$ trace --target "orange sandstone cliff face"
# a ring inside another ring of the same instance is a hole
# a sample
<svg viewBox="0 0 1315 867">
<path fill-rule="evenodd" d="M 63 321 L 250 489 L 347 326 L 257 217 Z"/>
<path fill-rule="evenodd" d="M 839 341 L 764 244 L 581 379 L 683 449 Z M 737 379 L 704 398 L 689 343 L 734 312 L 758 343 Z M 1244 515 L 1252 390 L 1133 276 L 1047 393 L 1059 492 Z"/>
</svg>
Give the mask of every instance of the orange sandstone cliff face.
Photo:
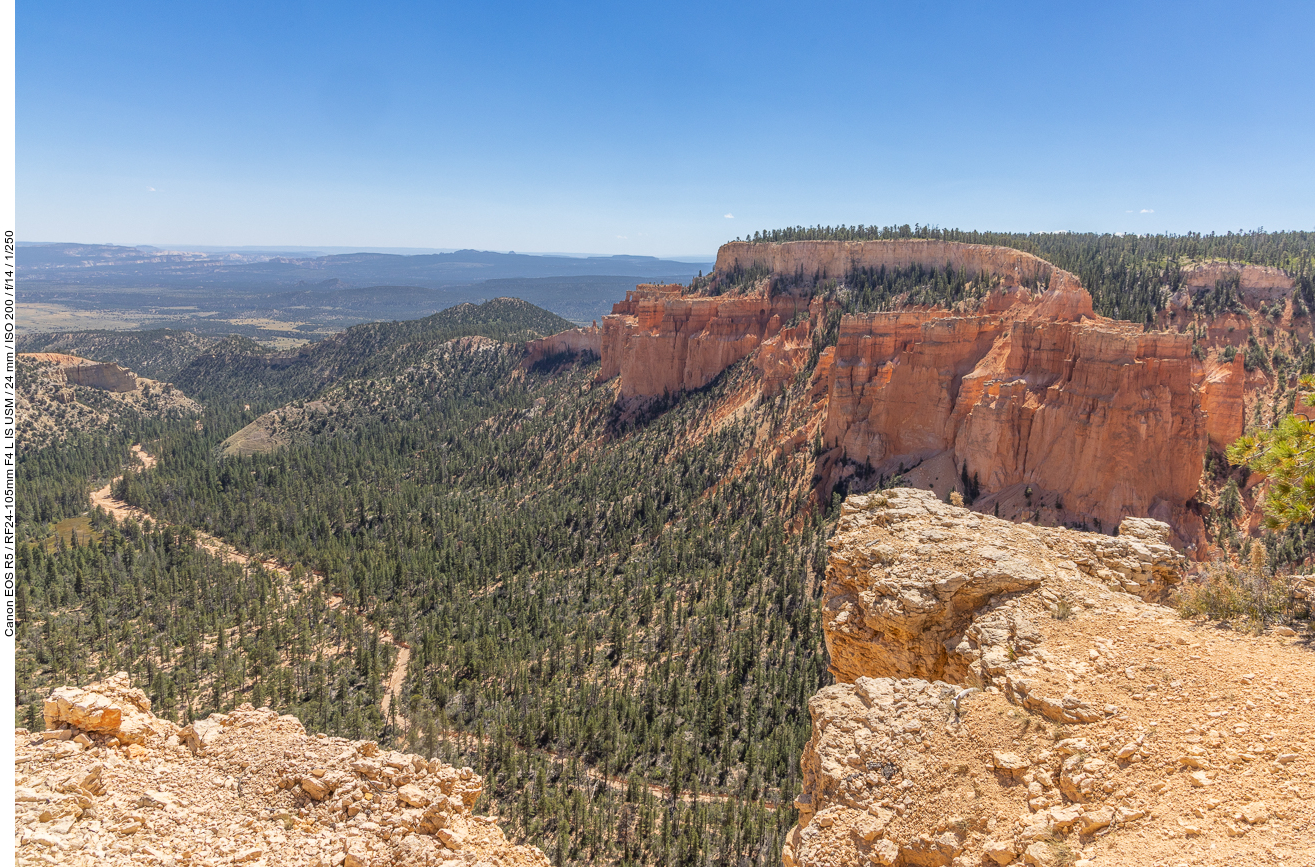
<svg viewBox="0 0 1315 867">
<path fill-rule="evenodd" d="M 807 316 L 817 328 L 824 312 L 820 303 L 788 294 L 772 296 L 765 286 L 734 297 L 693 295 L 680 285 L 640 285 L 604 319 L 601 342 L 602 378 L 620 377 L 620 394 L 623 399 L 655 397 L 698 388 L 778 334 L 789 322 Z M 1090 297 L 1075 277 L 1030 254 L 1004 248 L 935 241 L 913 240 L 860 242 L 791 242 L 779 244 L 724 244 L 717 258 L 717 274 L 726 275 L 764 266 L 771 274 L 839 277 L 857 268 L 952 265 L 956 268 L 1000 278 L 1005 291 L 993 295 L 982 307 L 987 313 L 1011 309 L 1020 299 L 1029 301 L 1034 316 L 1070 322 L 1093 316 Z M 803 332 L 797 331 L 773 345 L 769 353 L 778 354 L 789 344 L 800 346 Z M 1020 287 L 1029 284 L 1048 287 L 1034 297 Z M 944 312 L 920 311 L 914 316 L 940 316 Z"/>
<path fill-rule="evenodd" d="M 1192 538 L 1198 528 L 1184 506 L 1197 490 L 1208 436 L 1187 335 L 1142 332 L 1138 327 L 1106 320 L 1058 321 L 1039 313 L 1040 305 L 1029 299 L 1000 314 L 961 316 L 889 313 L 850 317 L 841 326 L 827 417 L 826 443 L 887 475 L 942 457 L 952 459 L 940 487 L 948 488 L 965 466 L 989 495 L 1019 486 L 1033 488 L 1037 500 L 1051 494 L 1065 515 L 1113 529 L 1125 515 L 1152 516 L 1171 523 Z"/>
<path fill-rule="evenodd" d="M 906 482 L 945 494 L 968 474 L 981 491 L 975 508 L 1015 519 L 1088 524 L 1111 532 L 1125 516 L 1150 516 L 1171 524 L 1184 548 L 1203 540 L 1203 526 L 1189 504 L 1198 491 L 1206 449 L 1223 447 L 1242 432 L 1248 377 L 1240 357 L 1226 364 L 1214 353 L 1194 358 L 1186 313 L 1193 295 L 1228 277 L 1227 266 L 1204 265 L 1185 275 L 1183 298 L 1154 332 L 1094 315 L 1089 295 L 1075 276 L 1029 254 L 1005 248 L 925 240 L 849 242 L 731 243 L 719 250 L 715 285 L 739 294 L 710 295 L 680 285 L 641 285 L 618 304 L 597 331 L 583 329 L 538 342 L 541 354 L 595 347 L 603 359 L 599 379 L 617 379 L 618 400 L 632 402 L 704 387 L 732 364 L 751 356 L 766 396 L 776 395 L 807 365 L 829 312 L 821 298 L 772 290 L 768 278 L 746 285 L 746 274 L 768 274 L 808 285 L 817 279 L 839 279 L 858 268 L 945 267 L 987 275 L 997 281 L 992 293 L 954 310 L 922 308 L 842 317 L 835 346 L 823 350 L 811 377 L 825 452 L 817 462 L 820 497 L 859 470 L 868 478 L 904 474 Z M 1243 267 L 1238 286 L 1251 306 L 1291 293 L 1291 279 L 1273 269 Z M 1245 315 L 1208 342 L 1244 344 L 1252 326 Z"/>
<path fill-rule="evenodd" d="M 1238 354 L 1231 363 L 1219 363 L 1206 375 L 1202 390 L 1202 409 L 1206 412 L 1208 437 L 1211 447 L 1222 451 L 1244 433 L 1245 411 L 1244 398 L 1246 374 L 1243 356 Z"/>
<path fill-rule="evenodd" d="M 732 297 L 701 297 L 680 295 L 681 286 L 640 286 L 615 306 L 613 314 L 604 318 L 602 342 L 602 378 L 620 377 L 620 395 L 623 399 L 655 397 L 703 387 L 728 367 L 754 351 L 766 338 L 777 335 L 796 314 L 808 310 L 808 300 L 785 296 L 769 299 L 765 293 Z"/>
</svg>

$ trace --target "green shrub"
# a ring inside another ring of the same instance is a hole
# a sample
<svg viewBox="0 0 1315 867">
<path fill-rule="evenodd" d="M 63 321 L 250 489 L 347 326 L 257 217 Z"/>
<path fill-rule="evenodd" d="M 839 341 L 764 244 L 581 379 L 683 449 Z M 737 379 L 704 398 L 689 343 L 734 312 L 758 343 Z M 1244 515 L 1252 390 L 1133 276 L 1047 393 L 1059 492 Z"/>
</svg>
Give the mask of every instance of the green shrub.
<svg viewBox="0 0 1315 867">
<path fill-rule="evenodd" d="M 1186 583 L 1178 593 L 1178 610 L 1184 618 L 1201 617 L 1237 624 L 1261 632 L 1268 624 L 1290 622 L 1309 612 L 1298 608 L 1292 592 L 1294 581 L 1291 575 L 1270 575 L 1264 565 L 1264 547 L 1257 545 L 1252 548 L 1252 567 L 1244 569 L 1219 561 L 1209 564 L 1205 578 Z"/>
</svg>

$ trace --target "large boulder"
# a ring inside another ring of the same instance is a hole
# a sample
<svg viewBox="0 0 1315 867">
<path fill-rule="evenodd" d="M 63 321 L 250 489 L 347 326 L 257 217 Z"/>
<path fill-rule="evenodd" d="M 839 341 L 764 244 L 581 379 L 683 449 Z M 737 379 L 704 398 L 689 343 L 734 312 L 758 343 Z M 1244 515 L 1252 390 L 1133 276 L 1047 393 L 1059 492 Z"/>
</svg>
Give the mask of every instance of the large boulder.
<svg viewBox="0 0 1315 867">
<path fill-rule="evenodd" d="M 120 672 L 104 680 L 90 684 L 85 687 L 67 686 L 55 689 L 44 703 L 43 713 L 47 730 L 66 726 L 83 731 L 112 735 L 125 744 L 144 744 L 155 738 L 166 738 L 179 732 L 177 726 L 152 714 L 150 701 L 141 689 L 132 687 L 127 672 Z"/>
</svg>

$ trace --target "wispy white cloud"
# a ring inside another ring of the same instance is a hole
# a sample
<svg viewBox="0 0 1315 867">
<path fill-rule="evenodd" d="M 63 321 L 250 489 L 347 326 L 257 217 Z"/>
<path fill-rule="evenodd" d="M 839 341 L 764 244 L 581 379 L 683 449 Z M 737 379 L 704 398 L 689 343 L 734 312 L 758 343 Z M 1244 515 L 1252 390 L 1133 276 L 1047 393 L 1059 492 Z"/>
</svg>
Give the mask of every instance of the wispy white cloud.
<svg viewBox="0 0 1315 867">
<path fill-rule="evenodd" d="M 157 190 L 153 187 L 148 187 L 147 190 L 151 192 L 155 192 Z"/>
<path fill-rule="evenodd" d="M 1140 213 L 1145 214 L 1150 213 L 1154 213 L 1154 209 L 1141 209 Z"/>
<path fill-rule="evenodd" d="M 734 219 L 734 215 L 730 213 L 728 213 L 724 215 L 725 220 L 726 219 Z"/>
</svg>

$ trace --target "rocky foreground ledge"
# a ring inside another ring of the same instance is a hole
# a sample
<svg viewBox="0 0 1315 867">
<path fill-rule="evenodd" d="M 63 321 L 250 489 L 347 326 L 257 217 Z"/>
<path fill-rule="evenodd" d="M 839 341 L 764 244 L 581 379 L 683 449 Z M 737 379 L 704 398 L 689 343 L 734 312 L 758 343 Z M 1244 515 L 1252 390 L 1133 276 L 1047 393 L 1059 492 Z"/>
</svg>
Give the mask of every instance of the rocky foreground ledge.
<svg viewBox="0 0 1315 867">
<path fill-rule="evenodd" d="M 15 731 L 17 864 L 118 865 L 364 867 L 480 864 L 503 867 L 548 867 L 548 860 L 538 848 L 510 845 L 494 820 L 470 814 L 483 783 L 469 768 L 458 769 L 417 755 L 382 750 L 374 743 L 308 734 L 297 718 L 247 706 L 181 728 L 150 713 L 150 701 L 121 674 L 84 688 L 60 687 L 44 702 L 46 732 Z"/>
<path fill-rule="evenodd" d="M 1146 520 L 1127 520 L 1119 538 L 1014 524 L 942 503 L 930 492 L 903 489 L 847 499 L 832 544 L 822 616 L 837 682 L 809 700 L 814 730 L 804 752 L 800 817 L 784 848 L 785 867 L 852 865 L 1091 865 L 1311 864 L 1315 826 L 1315 656 L 1303 638 L 1283 629 L 1261 638 L 1186 620 L 1158 603 L 1180 577 L 1181 560 L 1165 543 L 1168 525 Z"/>
</svg>

